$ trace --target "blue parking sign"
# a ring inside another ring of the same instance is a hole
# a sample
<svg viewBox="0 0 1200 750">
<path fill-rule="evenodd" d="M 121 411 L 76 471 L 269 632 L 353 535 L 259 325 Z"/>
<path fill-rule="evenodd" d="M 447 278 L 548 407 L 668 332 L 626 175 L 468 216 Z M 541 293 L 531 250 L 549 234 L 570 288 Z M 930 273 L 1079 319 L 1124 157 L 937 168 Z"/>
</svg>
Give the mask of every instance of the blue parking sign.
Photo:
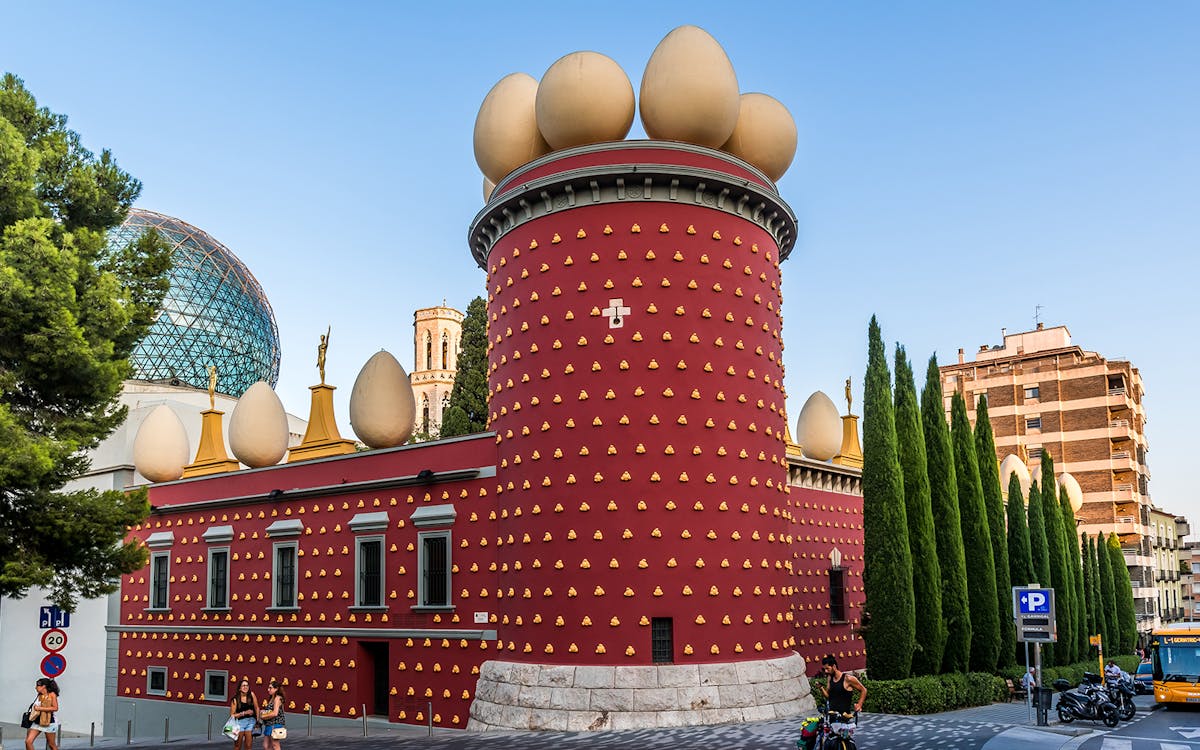
<svg viewBox="0 0 1200 750">
<path fill-rule="evenodd" d="M 1021 591 L 1018 597 L 1018 606 L 1020 614 L 1047 614 L 1050 612 L 1051 600 L 1051 590 L 1047 589 L 1026 589 Z"/>
</svg>

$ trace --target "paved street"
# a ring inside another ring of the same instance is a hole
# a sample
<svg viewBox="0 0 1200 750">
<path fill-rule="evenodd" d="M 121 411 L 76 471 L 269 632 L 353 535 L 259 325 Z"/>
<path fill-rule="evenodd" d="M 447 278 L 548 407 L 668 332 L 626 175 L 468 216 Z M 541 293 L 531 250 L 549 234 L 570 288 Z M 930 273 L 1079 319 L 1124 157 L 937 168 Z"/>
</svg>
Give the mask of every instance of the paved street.
<svg viewBox="0 0 1200 750">
<path fill-rule="evenodd" d="M 1123 725 L 1101 737 L 1090 738 L 1080 745 L 1081 750 L 1200 750 L 1200 710 L 1192 708 L 1159 709 L 1138 722 Z"/>
</svg>

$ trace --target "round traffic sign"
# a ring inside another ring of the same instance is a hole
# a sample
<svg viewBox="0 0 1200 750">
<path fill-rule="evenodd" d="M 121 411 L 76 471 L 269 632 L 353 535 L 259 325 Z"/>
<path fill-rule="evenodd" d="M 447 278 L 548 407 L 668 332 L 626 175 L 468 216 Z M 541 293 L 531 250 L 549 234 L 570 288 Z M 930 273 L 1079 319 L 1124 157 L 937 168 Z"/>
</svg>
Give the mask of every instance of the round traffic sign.
<svg viewBox="0 0 1200 750">
<path fill-rule="evenodd" d="M 45 631 L 42 636 L 41 643 L 44 650 L 51 653 L 57 653 L 65 648 L 67 641 L 67 635 L 65 631 L 61 629 L 55 628 Z"/>
<path fill-rule="evenodd" d="M 61 653 L 50 653 L 43 658 L 40 665 L 41 672 L 48 678 L 56 678 L 64 673 L 66 666 L 66 659 Z"/>
</svg>

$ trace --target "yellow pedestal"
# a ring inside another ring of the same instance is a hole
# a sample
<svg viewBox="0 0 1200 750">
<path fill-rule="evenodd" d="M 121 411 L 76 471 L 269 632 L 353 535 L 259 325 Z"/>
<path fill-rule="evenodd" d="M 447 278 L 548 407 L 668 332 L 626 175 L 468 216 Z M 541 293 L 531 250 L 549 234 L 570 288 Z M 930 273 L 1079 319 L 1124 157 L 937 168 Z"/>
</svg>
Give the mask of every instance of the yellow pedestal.
<svg viewBox="0 0 1200 750">
<path fill-rule="evenodd" d="M 184 468 L 182 476 L 184 478 L 236 471 L 241 467 L 237 460 L 229 458 L 225 450 L 223 435 L 222 411 L 211 409 L 202 412 L 202 428 L 199 446 L 194 462 Z"/>
<path fill-rule="evenodd" d="M 333 406 L 333 386 L 323 384 L 310 387 L 312 397 L 308 425 L 301 444 L 289 450 L 288 463 L 322 457 L 347 454 L 355 451 L 355 441 L 341 438 L 336 424 Z"/>
<path fill-rule="evenodd" d="M 840 451 L 831 461 L 836 464 L 859 468 L 863 467 L 863 455 L 859 440 L 857 423 L 858 415 L 843 415 L 842 419 L 843 423 L 843 439 Z"/>
</svg>

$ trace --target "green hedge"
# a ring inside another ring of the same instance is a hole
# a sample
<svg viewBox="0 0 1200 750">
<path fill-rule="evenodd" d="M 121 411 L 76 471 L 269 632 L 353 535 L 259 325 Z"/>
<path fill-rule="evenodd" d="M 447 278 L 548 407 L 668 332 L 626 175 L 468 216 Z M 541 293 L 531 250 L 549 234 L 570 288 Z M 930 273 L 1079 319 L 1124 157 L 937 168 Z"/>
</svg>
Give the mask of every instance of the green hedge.
<svg viewBox="0 0 1200 750">
<path fill-rule="evenodd" d="M 862 679 L 868 695 L 863 709 L 868 712 L 905 715 L 928 714 L 987 704 L 1008 699 L 1008 690 L 1003 678 L 984 673 L 969 673 L 916 677 L 903 680 L 880 680 Z M 819 706 L 821 700 L 820 686 L 824 684 L 824 677 L 810 678 L 810 687 Z"/>
<path fill-rule="evenodd" d="M 1082 682 L 1084 672 L 1100 673 L 1100 663 L 1094 659 L 1065 666 L 1055 667 L 1044 667 L 1043 672 L 1043 684 L 1048 687 L 1057 679 L 1062 678 L 1067 679 L 1073 686 Z M 1135 674 L 1139 661 L 1138 657 L 1133 655 L 1115 657 L 1111 659 L 1122 669 L 1131 675 Z M 1020 680 L 1024 672 L 1024 668 L 1020 666 L 1001 671 L 1002 677 L 1011 678 L 1016 682 Z"/>
</svg>

